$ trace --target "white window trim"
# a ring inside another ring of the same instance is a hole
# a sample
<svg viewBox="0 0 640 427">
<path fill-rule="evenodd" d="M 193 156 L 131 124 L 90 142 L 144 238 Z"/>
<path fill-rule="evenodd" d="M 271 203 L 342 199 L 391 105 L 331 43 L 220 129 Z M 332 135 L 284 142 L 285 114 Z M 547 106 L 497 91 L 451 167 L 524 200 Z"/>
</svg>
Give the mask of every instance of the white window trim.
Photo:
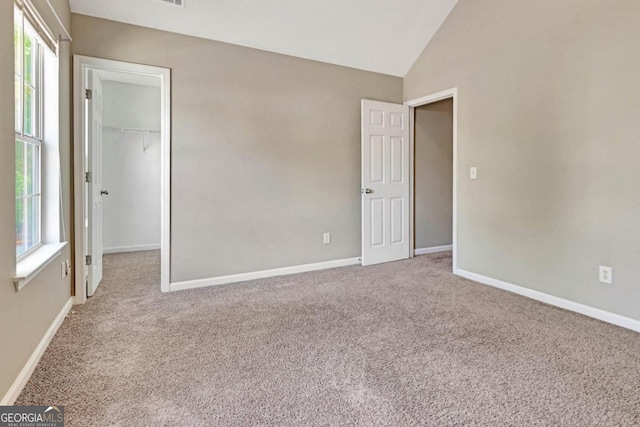
<svg viewBox="0 0 640 427">
<path fill-rule="evenodd" d="M 16 292 L 21 290 L 58 257 L 67 246 L 69 242 L 61 241 L 57 238 L 53 241 L 45 239 L 44 224 L 48 222 L 43 216 L 43 212 L 45 200 L 43 185 L 41 180 L 39 191 L 41 200 L 40 205 L 41 212 L 40 223 L 40 242 L 21 255 L 16 257 L 16 273 L 13 279 Z M 39 85 L 39 105 L 40 113 L 38 119 L 39 132 L 32 136 L 24 135 L 24 120 L 21 116 L 20 133 L 16 132 L 16 139 L 39 145 L 40 149 L 40 180 L 50 173 L 45 170 L 44 151 L 47 144 L 45 140 L 45 104 L 44 99 L 45 95 L 44 75 L 37 76 Z M 44 68 L 44 60 L 41 49 L 47 46 L 52 50 L 53 54 L 57 59 L 57 45 L 52 37 L 47 37 L 50 32 L 33 6 L 28 0 L 18 0 L 17 5 L 23 9 L 23 13 L 29 13 L 30 22 L 35 28 L 40 45 L 39 59 L 42 72 Z M 55 179 L 59 179 L 59 173 L 51 170 L 56 175 Z M 52 135 L 52 139 L 58 141 L 57 135 Z M 21 90 L 24 91 L 24 82 L 21 82 Z M 20 115 L 24 114 L 24 107 L 22 106 Z M 59 194 L 55 199 L 59 200 Z M 24 31 L 22 44 L 24 42 Z M 57 90 L 52 87 L 50 90 Z"/>
<path fill-rule="evenodd" d="M 20 130 L 15 132 L 15 140 L 27 144 L 32 144 L 38 148 L 38 168 L 37 175 L 38 185 L 36 193 L 27 195 L 21 199 L 26 202 L 28 198 L 39 197 L 37 218 L 38 242 L 16 257 L 18 264 L 37 251 L 43 244 L 43 219 L 42 215 L 43 209 L 42 179 L 44 170 L 43 162 L 44 136 L 44 80 L 43 76 L 44 68 L 44 60 L 43 47 L 45 43 L 43 36 L 36 28 L 41 28 L 36 20 L 30 17 L 28 9 L 28 3 L 17 3 L 15 7 L 20 10 L 21 15 L 20 24 L 20 82 Z M 29 37 L 36 36 L 32 49 L 35 49 L 34 54 L 32 75 L 34 75 L 33 84 L 26 80 L 25 42 L 27 31 L 26 25 L 30 25 Z M 25 86 L 30 87 L 35 96 L 31 98 L 35 105 L 32 120 L 31 135 L 27 134 L 25 130 Z"/>
</svg>

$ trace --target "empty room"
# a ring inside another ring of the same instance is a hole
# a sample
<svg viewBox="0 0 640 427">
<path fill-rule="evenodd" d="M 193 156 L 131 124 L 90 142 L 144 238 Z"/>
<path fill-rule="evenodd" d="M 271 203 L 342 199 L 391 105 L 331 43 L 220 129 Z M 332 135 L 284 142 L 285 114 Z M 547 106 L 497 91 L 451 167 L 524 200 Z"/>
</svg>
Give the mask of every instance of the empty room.
<svg viewBox="0 0 640 427">
<path fill-rule="evenodd" d="M 374 425 L 395 426 L 638 426 L 640 419 L 640 58 L 636 53 L 640 31 L 640 2 L 629 0 L 548 0 L 521 2 L 502 0 L 310 1 L 133 0 L 5 0 L 0 3 L 0 243 L 0 426 L 99 426 Z"/>
</svg>

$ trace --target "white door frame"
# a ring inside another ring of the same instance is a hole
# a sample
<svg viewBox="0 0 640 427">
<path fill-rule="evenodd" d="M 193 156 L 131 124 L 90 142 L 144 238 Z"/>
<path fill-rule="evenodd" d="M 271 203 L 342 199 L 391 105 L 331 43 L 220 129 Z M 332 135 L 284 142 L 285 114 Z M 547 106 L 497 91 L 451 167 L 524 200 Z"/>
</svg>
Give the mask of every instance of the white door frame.
<svg viewBox="0 0 640 427">
<path fill-rule="evenodd" d="M 84 246 L 84 208 L 86 201 L 84 190 L 84 183 L 85 131 L 86 127 L 84 109 L 86 81 L 89 70 L 102 70 L 156 77 L 160 77 L 161 99 L 161 289 L 164 293 L 169 291 L 170 277 L 170 205 L 170 170 L 171 139 L 170 102 L 171 74 L 170 69 L 91 57 L 74 55 L 74 165 L 74 225 L 75 293 L 74 304 L 81 304 L 87 301 L 86 286 L 84 278 L 84 267 L 86 250 Z"/>
<path fill-rule="evenodd" d="M 452 257 L 453 272 L 457 272 L 457 251 L 458 247 L 457 234 L 457 185 L 458 157 L 457 153 L 458 137 L 458 87 L 453 88 L 415 99 L 404 102 L 405 105 L 410 107 L 410 211 L 410 257 L 414 257 L 415 245 L 415 220 L 414 216 L 415 182 L 415 108 L 448 99 L 453 99 L 453 189 L 452 228 L 452 243 L 453 259 Z"/>
</svg>

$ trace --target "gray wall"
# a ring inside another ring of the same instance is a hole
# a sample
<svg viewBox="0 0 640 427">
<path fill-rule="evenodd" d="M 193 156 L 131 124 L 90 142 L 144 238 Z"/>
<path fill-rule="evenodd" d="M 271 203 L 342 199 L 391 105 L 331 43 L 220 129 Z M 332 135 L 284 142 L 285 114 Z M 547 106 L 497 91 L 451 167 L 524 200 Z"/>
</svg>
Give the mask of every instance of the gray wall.
<svg viewBox="0 0 640 427">
<path fill-rule="evenodd" d="M 160 245 L 160 205 L 161 201 L 160 188 L 161 169 L 160 142 L 160 134 L 123 133 L 103 130 L 103 187 L 109 191 L 109 195 L 103 198 L 103 245 L 105 250 L 133 250 L 139 246 Z M 161 101 L 159 88 L 108 81 L 102 83 L 103 91 L 103 126 L 108 127 L 160 130 L 161 121 Z"/>
<path fill-rule="evenodd" d="M 415 249 L 452 245 L 452 203 L 453 153 L 453 101 L 450 99 L 415 108 L 415 159 L 414 163 L 415 179 Z"/>
<path fill-rule="evenodd" d="M 640 2 L 629 0 L 616 1 L 588 0 L 517 2 L 502 0 L 461 0 L 403 81 L 405 101 L 457 86 L 459 91 L 459 268 L 492 277 L 640 320 L 640 225 L 640 150 L 637 143 L 640 132 L 640 56 L 635 54 L 640 33 Z M 614 285 L 598 284 L 598 265 L 613 266 Z M 468 167 L 478 166 L 478 181 L 468 180 Z"/>
<path fill-rule="evenodd" d="M 73 14 L 72 21 L 75 54 L 168 67 L 172 69 L 172 281 L 203 278 L 360 256 L 361 251 L 360 212 L 360 99 L 365 98 L 398 103 L 402 101 L 402 80 L 398 78 L 124 24 Z M 322 232 L 332 232 L 332 244 L 323 245 Z"/>
<path fill-rule="evenodd" d="M 0 260 L 0 399 L 4 396 L 53 321 L 70 296 L 71 288 L 70 276 L 61 280 L 61 264 L 64 259 L 71 259 L 69 247 L 32 281 L 19 292 L 15 292 L 13 282 L 16 269 L 15 248 L 15 165 L 14 122 L 14 100 L 13 1 L 0 1 L 0 206 Z M 65 227 L 67 231 L 71 230 L 70 215 L 71 210 L 70 121 L 70 63 L 69 44 L 62 43 L 59 55 L 60 63 L 60 146 L 62 169 L 62 189 Z M 70 12 L 67 0 L 56 0 L 52 3 L 66 25 L 70 25 Z M 53 30 L 56 26 L 45 3 L 39 0 L 34 2 Z"/>
</svg>

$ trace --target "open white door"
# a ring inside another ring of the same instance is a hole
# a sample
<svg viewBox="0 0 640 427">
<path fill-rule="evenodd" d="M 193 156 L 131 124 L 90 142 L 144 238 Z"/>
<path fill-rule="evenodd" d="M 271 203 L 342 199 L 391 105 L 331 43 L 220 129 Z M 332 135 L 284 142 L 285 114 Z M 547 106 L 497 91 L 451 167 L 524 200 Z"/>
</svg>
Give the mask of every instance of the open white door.
<svg viewBox="0 0 640 427">
<path fill-rule="evenodd" d="M 409 220 L 410 181 L 409 169 L 409 107 L 402 105 L 366 100 L 362 100 L 362 265 L 369 265 L 410 258 Z"/>
<path fill-rule="evenodd" d="M 102 195 L 107 193 L 102 190 L 102 89 L 101 80 L 97 72 L 89 71 L 86 109 L 87 125 L 86 170 L 87 174 L 86 181 L 87 208 L 85 221 L 86 227 L 85 234 L 86 238 L 87 262 L 87 296 L 92 296 L 102 279 L 102 261 L 103 253 L 102 230 Z"/>
</svg>

